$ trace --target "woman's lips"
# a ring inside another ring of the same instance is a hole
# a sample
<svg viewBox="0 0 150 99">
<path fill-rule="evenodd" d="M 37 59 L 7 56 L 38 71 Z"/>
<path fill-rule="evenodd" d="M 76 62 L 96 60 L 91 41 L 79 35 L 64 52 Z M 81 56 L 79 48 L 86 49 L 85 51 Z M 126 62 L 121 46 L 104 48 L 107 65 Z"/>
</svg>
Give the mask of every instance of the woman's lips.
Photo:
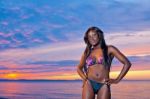
<svg viewBox="0 0 150 99">
<path fill-rule="evenodd" d="M 95 44 L 97 42 L 95 41 L 91 41 L 92 44 Z"/>
</svg>

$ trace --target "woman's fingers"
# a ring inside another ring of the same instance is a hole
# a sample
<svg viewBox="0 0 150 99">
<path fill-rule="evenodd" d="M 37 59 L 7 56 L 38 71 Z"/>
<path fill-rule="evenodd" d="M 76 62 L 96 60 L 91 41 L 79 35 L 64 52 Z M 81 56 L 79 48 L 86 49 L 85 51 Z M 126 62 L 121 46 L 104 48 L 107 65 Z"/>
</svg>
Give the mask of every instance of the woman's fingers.
<svg viewBox="0 0 150 99">
<path fill-rule="evenodd" d="M 115 79 L 109 79 L 108 83 L 113 84 L 117 84 L 119 82 Z"/>
<path fill-rule="evenodd" d="M 110 85 L 110 83 L 109 82 L 105 82 L 106 85 Z"/>
<path fill-rule="evenodd" d="M 112 84 L 116 84 L 116 79 L 109 79 L 104 82 L 107 82 L 105 83 L 109 85 Z"/>
<path fill-rule="evenodd" d="M 82 88 L 83 88 L 86 82 L 87 81 L 89 80 L 83 80 Z"/>
<path fill-rule="evenodd" d="M 107 85 L 110 85 L 110 83 L 109 79 L 105 79 L 104 83 Z"/>
</svg>

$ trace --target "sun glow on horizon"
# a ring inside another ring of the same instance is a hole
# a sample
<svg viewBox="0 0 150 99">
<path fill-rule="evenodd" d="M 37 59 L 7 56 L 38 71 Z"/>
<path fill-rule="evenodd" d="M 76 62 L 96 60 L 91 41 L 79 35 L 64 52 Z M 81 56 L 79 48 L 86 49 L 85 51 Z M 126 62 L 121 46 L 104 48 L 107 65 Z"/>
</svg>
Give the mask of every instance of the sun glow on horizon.
<svg viewBox="0 0 150 99">
<path fill-rule="evenodd" d="M 123 79 L 130 80 L 150 80 L 150 70 L 137 70 L 135 71 L 129 71 L 125 76 Z M 60 76 L 54 76 L 49 78 L 53 79 L 62 80 L 60 79 L 68 80 L 72 80 L 81 79 L 79 75 L 77 73 L 73 73 L 71 74 Z M 115 78 L 119 75 L 120 71 L 114 71 L 110 72 L 110 78 Z"/>
<path fill-rule="evenodd" d="M 7 73 L 9 74 L 5 74 L 4 78 L 7 79 L 18 79 L 19 75 L 18 73 Z"/>
<path fill-rule="evenodd" d="M 32 75 L 32 78 L 29 78 L 29 75 L 25 74 L 13 73 L 3 74 L 5 75 L 1 76 L 1 78 L 13 80 L 25 79 L 29 80 L 28 79 L 32 80 L 33 78 L 33 80 L 36 79 L 40 79 L 55 80 L 79 80 L 82 78 L 77 74 L 79 73 L 73 72 L 60 72 L 62 73 L 57 73 L 54 75 L 55 74 L 50 74 L 50 76 L 45 76 L 37 78 L 35 78 L 37 77 Z M 150 80 L 150 70 L 137 70 L 135 71 L 129 71 L 125 76 L 123 79 L 130 80 Z M 110 72 L 110 78 L 116 78 L 120 73 L 120 71 L 114 71 Z"/>
</svg>

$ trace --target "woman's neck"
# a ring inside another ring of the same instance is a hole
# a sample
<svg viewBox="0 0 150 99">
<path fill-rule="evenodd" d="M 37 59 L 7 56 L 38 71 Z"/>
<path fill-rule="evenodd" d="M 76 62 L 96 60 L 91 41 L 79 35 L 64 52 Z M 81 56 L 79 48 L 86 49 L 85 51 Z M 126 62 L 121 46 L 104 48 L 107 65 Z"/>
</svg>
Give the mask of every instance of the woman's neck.
<svg viewBox="0 0 150 99">
<path fill-rule="evenodd" d="M 100 48 L 100 44 L 99 44 L 95 46 L 92 46 L 92 48 L 93 50 L 98 49 Z"/>
</svg>

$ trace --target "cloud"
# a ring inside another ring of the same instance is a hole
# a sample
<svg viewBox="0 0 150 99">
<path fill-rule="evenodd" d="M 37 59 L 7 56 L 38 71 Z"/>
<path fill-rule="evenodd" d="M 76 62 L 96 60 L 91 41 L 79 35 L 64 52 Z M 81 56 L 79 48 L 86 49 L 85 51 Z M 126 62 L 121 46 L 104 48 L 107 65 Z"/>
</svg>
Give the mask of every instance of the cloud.
<svg viewBox="0 0 150 99">
<path fill-rule="evenodd" d="M 80 59 L 81 56 L 80 56 L 83 52 L 85 48 L 85 46 L 84 42 L 80 40 L 79 41 L 73 40 L 75 41 L 65 42 L 59 42 L 51 44 L 47 44 L 37 47 L 32 47 L 23 49 L 17 48 L 19 49 L 10 49 L 2 51 L 1 52 L 0 54 L 3 60 L 7 60 L 12 61 L 10 60 L 19 61 L 31 61 L 32 59 L 33 63 L 35 61 L 48 61 L 67 60 L 76 60 Z M 127 55 L 131 56 L 132 55 L 148 55 L 150 54 L 149 49 L 150 47 L 148 47 L 149 45 L 149 31 L 145 32 L 144 30 L 143 32 L 131 33 L 133 34 L 125 33 L 120 33 L 106 34 L 106 42 L 109 44 L 116 46 L 123 52 Z"/>
<path fill-rule="evenodd" d="M 33 60 L 31 61 L 49 60 L 53 61 L 56 60 L 54 61 L 60 60 L 64 60 L 68 59 L 67 60 L 71 57 L 71 59 L 76 59 L 77 56 L 80 51 L 82 51 L 83 47 L 82 49 L 82 43 L 70 42 L 68 43 L 62 43 L 50 44 L 52 45 L 48 44 L 47 44 L 43 46 L 31 48 L 23 49 L 12 49 L 8 50 L 10 49 L 3 51 L 1 51 L 0 55 L 2 56 L 0 56 L 2 59 L 0 60 L 19 61 L 17 62 L 24 61 L 29 61 Z M 79 51 L 76 51 L 77 50 Z"/>
<path fill-rule="evenodd" d="M 139 1 L 131 1 L 133 2 L 116 0 L 107 1 L 103 0 L 99 2 L 95 0 L 97 3 L 90 1 L 85 2 L 81 1 L 66 1 L 58 4 L 57 1 L 53 2 L 47 1 L 40 1 L 36 2 L 32 1 L 25 2 L 23 4 L 16 0 L 17 3 L 12 2 L 6 3 L 6 1 L 2 1 L 2 8 L 0 8 L 2 17 L 1 18 L 3 21 L 0 22 L 0 26 L 2 27 L 0 35 L 5 39 L 12 43 L 6 45 L 5 41 L 2 49 L 17 48 L 28 48 L 34 46 L 39 46 L 47 43 L 51 43 L 63 41 L 81 40 L 84 32 L 88 27 L 93 25 L 98 26 L 105 32 L 109 34 L 109 32 L 113 33 L 132 32 L 136 32 L 140 30 L 145 31 L 149 31 L 149 21 L 150 17 L 147 13 L 150 11 L 148 6 L 142 6 L 148 1 L 143 1 L 142 4 L 139 4 Z"/>
<path fill-rule="evenodd" d="M 105 34 L 106 43 L 115 46 L 131 60 L 137 67 L 132 66 L 136 69 L 148 69 L 146 64 L 143 68 L 135 63 L 143 64 L 143 65 L 149 61 L 148 59 L 150 54 L 149 38 L 150 15 L 149 16 L 150 9 L 150 4 L 148 0 L 143 0 L 142 2 L 139 0 L 128 0 L 124 1 L 118 0 L 102 0 L 100 1 L 96 0 L 92 1 L 88 0 L 86 2 L 82 1 L 65 1 L 58 3 L 58 0 L 52 2 L 48 0 L 42 1 L 24 1 L 24 2 L 16 0 L 13 2 L 5 0 L 6 1 L 1 1 L 0 14 L 1 15 L 0 22 L 0 28 L 1 26 L 0 35 L 0 66 L 1 71 L 6 70 L 5 72 L 10 73 L 14 71 L 25 73 L 27 74 L 26 77 L 33 73 L 33 77 L 37 78 L 37 74 L 47 78 L 49 74 L 58 76 L 65 72 L 70 73 L 67 71 L 74 71 L 73 66 L 78 63 L 81 56 L 84 50 L 86 45 L 84 44 L 83 37 L 85 32 L 88 27 L 93 26 L 97 26 L 103 30 Z M 117 61 L 114 60 L 115 65 L 117 65 Z M 55 72 L 58 70 L 62 71 L 64 72 Z"/>
</svg>

